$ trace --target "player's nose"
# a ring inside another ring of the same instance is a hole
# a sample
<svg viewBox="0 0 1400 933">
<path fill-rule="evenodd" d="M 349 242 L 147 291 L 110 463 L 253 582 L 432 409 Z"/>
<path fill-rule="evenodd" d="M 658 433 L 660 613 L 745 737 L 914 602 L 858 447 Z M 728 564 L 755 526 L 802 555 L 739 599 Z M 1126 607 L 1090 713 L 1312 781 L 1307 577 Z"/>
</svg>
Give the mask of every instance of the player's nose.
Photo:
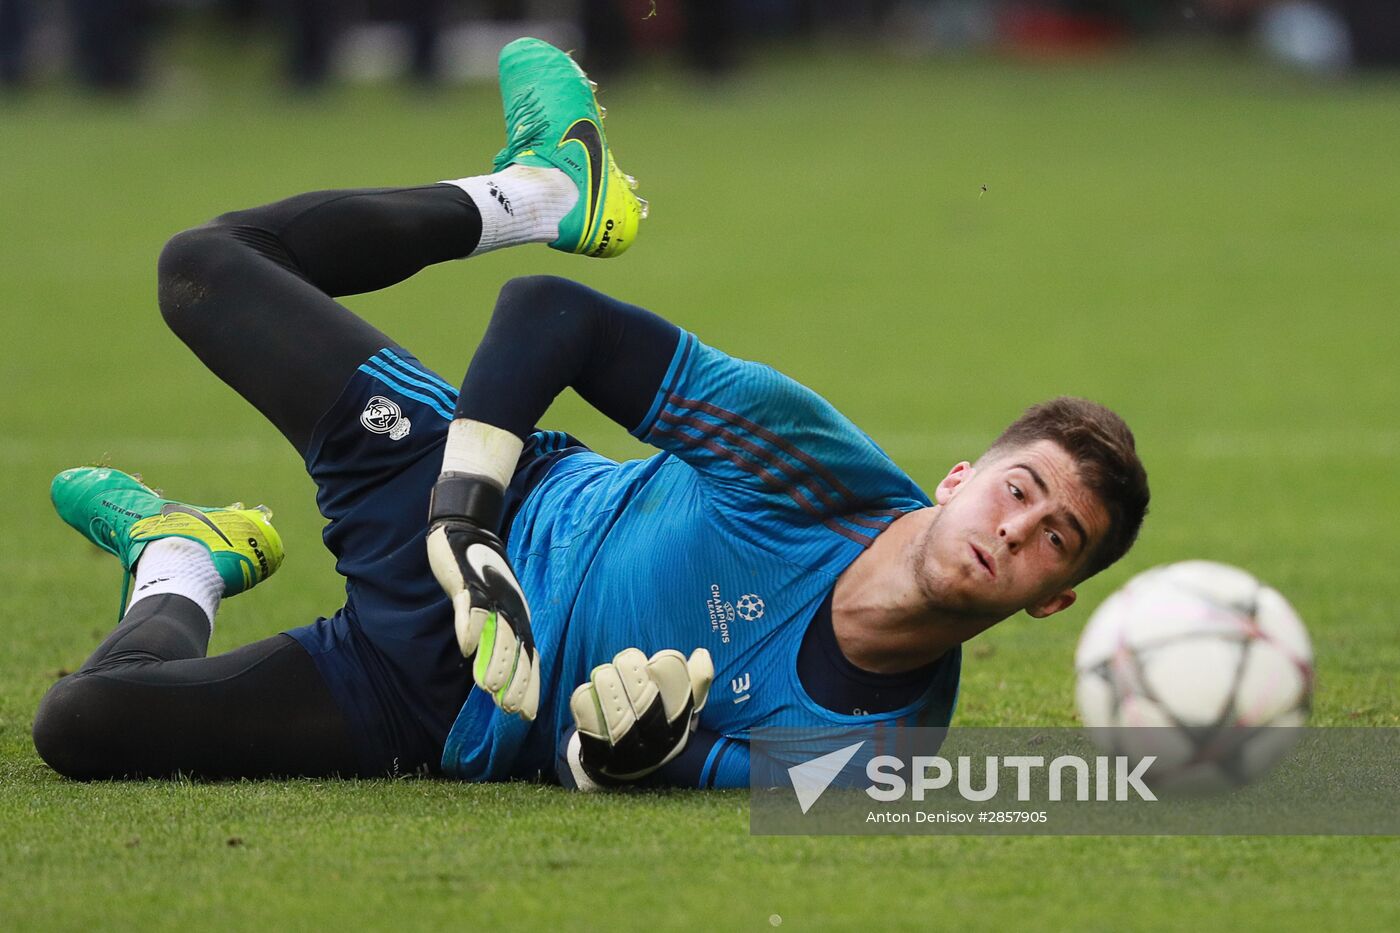
<svg viewBox="0 0 1400 933">
<path fill-rule="evenodd" d="M 1034 522 L 1031 517 L 1024 512 L 1003 518 L 998 527 L 997 534 L 999 539 L 1008 550 L 1014 552 L 1026 541 Z"/>
</svg>

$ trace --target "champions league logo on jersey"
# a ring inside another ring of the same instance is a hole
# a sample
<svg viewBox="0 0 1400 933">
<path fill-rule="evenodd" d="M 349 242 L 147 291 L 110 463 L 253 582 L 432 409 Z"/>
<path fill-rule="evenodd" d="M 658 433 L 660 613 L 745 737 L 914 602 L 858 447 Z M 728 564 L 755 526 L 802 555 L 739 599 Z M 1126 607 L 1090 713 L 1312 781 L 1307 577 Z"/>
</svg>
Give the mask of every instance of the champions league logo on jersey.
<svg viewBox="0 0 1400 933">
<path fill-rule="evenodd" d="M 393 400 L 377 395 L 370 399 L 360 417 L 361 424 L 369 431 L 376 434 L 388 434 L 392 440 L 399 440 L 408 435 L 411 425 L 410 420 L 402 415 L 401 409 Z"/>
<path fill-rule="evenodd" d="M 711 584 L 707 608 L 712 633 L 718 635 L 722 644 L 728 644 L 731 638 L 730 627 L 737 619 L 748 622 L 757 621 L 765 614 L 765 602 L 760 596 L 750 593 L 742 595 L 735 604 L 724 600 L 718 584 Z"/>
<path fill-rule="evenodd" d="M 741 619 L 747 621 L 756 621 L 764 615 L 765 605 L 761 597 L 754 594 L 744 594 L 735 605 L 735 613 Z"/>
</svg>

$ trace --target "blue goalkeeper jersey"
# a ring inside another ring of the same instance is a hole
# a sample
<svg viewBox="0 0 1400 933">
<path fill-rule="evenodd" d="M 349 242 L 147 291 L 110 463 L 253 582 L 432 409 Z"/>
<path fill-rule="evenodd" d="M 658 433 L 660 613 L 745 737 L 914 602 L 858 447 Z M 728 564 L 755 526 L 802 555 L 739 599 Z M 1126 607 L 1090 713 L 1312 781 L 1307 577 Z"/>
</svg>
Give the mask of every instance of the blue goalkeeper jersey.
<svg viewBox="0 0 1400 933">
<path fill-rule="evenodd" d="M 484 692 L 474 689 L 451 729 L 441 760 L 445 773 L 471 781 L 554 775 L 554 751 L 572 724 L 568 698 L 594 667 L 630 646 L 644 651 L 709 649 L 717 675 L 700 726 L 719 735 L 706 766 L 727 758 L 730 766 L 710 775 L 710 784 L 734 786 L 747 781 L 746 741 L 752 728 L 845 726 L 873 723 L 947 725 L 956 699 L 961 652 L 952 650 L 934 667 L 927 690 L 912 704 L 891 712 L 857 716 L 825 710 L 810 698 L 797 677 L 797 657 L 806 626 L 843 571 L 899 514 L 931 505 L 927 496 L 876 444 L 820 396 L 767 366 L 734 359 L 683 333 L 651 410 L 633 434 L 662 452 L 647 459 L 618 463 L 586 450 L 559 460 L 523 502 L 510 527 L 507 552 L 530 603 L 535 642 L 541 656 L 541 707 L 534 723 L 501 712 Z"/>
</svg>

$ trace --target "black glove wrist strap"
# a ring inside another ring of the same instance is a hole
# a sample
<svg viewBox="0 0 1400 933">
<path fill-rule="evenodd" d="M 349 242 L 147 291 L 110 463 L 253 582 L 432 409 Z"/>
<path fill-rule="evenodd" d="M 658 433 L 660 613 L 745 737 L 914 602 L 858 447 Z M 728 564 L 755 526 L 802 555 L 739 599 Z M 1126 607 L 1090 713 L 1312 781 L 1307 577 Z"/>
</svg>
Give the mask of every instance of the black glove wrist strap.
<svg viewBox="0 0 1400 933">
<path fill-rule="evenodd" d="M 431 493 L 429 520 L 430 524 L 445 519 L 464 519 L 479 527 L 494 533 L 499 525 L 503 506 L 503 491 L 488 479 L 477 475 L 451 473 L 440 476 Z"/>
</svg>

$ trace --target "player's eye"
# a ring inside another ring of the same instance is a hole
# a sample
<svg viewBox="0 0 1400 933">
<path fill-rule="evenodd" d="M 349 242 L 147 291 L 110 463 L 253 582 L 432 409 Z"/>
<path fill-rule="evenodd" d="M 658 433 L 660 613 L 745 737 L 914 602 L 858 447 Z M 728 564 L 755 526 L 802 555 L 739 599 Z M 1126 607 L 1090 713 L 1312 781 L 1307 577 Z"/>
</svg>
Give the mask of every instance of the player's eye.
<svg viewBox="0 0 1400 933">
<path fill-rule="evenodd" d="M 1047 536 L 1052 546 L 1058 550 L 1064 550 L 1064 543 L 1062 537 L 1056 532 L 1052 530 L 1047 531 Z"/>
<path fill-rule="evenodd" d="M 1012 496 L 1019 501 L 1024 499 L 1024 494 L 1020 488 L 1014 484 L 1008 483 L 1008 488 Z"/>
</svg>

